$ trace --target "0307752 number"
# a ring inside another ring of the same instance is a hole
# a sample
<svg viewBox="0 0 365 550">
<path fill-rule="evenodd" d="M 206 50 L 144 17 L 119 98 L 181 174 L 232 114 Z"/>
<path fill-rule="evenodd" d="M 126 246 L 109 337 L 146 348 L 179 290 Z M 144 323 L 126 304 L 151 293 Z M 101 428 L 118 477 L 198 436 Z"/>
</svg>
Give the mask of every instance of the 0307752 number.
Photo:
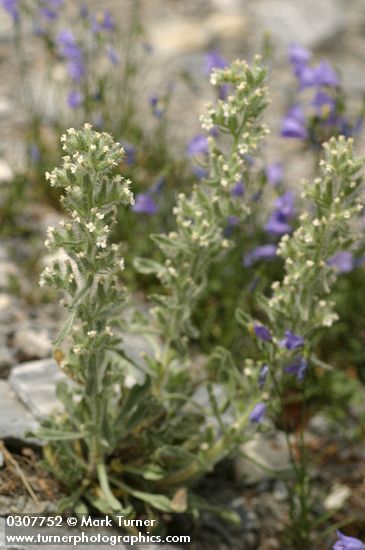
<svg viewBox="0 0 365 550">
<path fill-rule="evenodd" d="M 62 526 L 63 520 L 62 516 L 58 515 L 54 516 L 43 516 L 17 515 L 13 516 L 9 515 L 6 519 L 6 525 L 9 527 L 32 527 L 36 526 L 41 527 L 43 526 L 48 527 L 58 527 Z"/>
</svg>

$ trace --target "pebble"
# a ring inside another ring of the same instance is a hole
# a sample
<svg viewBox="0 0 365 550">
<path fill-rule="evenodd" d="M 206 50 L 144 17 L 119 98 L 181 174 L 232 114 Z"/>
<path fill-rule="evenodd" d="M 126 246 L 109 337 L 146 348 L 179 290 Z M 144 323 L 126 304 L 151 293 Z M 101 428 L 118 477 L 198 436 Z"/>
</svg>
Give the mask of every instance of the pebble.
<svg viewBox="0 0 365 550">
<path fill-rule="evenodd" d="M 13 368 L 9 378 L 9 384 L 18 397 L 27 407 L 35 418 L 41 419 L 51 414 L 60 405 L 57 400 L 55 394 L 56 384 L 61 381 L 68 381 L 69 379 L 61 371 L 54 360 L 48 359 L 23 363 Z"/>
<path fill-rule="evenodd" d="M 11 367 L 16 363 L 16 360 L 14 351 L 6 346 L 6 344 L 1 341 L 1 335 L 0 338 L 0 378 L 7 378 Z"/>
<path fill-rule="evenodd" d="M 351 495 L 351 489 L 347 485 L 343 485 L 337 484 L 332 489 L 329 495 L 325 498 L 324 503 L 324 507 L 327 511 L 339 509 L 344 505 L 346 501 Z"/>
<path fill-rule="evenodd" d="M 1 420 L 0 425 L 0 440 L 9 439 L 23 442 L 26 440 L 25 436 L 26 432 L 37 429 L 37 423 L 35 419 L 19 400 L 8 383 L 4 380 L 0 380 L 0 416 Z"/>
<path fill-rule="evenodd" d="M 13 179 L 14 175 L 13 171 L 9 165 L 4 159 L 0 159 L 0 184 L 2 183 L 11 181 Z M 0 101 L 0 116 L 2 113 L 1 102 L 1 98 Z"/>
<path fill-rule="evenodd" d="M 24 360 L 49 357 L 52 352 L 52 342 L 49 334 L 47 330 L 27 327 L 21 327 L 16 330 L 13 340 L 13 344 L 17 351 L 19 359 Z"/>
<path fill-rule="evenodd" d="M 342 30 L 344 23 L 344 19 L 341 4 L 336 0 L 322 0 L 319 2 L 316 0 L 307 0 L 304 2 L 301 0 L 263 0 L 255 2 L 254 9 L 258 24 L 263 30 L 271 33 L 275 39 L 282 43 L 287 44 L 294 41 L 308 47 L 313 47 L 318 46 L 336 35 Z"/>
<path fill-rule="evenodd" d="M 11 280 L 12 277 L 19 277 L 19 273 L 17 268 L 15 264 L 12 262 L 7 260 L 3 261 L 0 260 L 0 289 L 5 289 L 9 287 Z"/>
<path fill-rule="evenodd" d="M 240 457 L 236 460 L 235 467 L 236 475 L 239 479 L 243 478 L 248 484 L 255 484 L 269 477 L 275 477 L 275 473 L 281 470 L 286 469 L 291 467 L 289 454 L 284 434 L 278 431 L 273 437 L 257 434 L 253 439 L 242 445 L 241 449 L 243 453 L 264 467 L 273 471 L 272 474 L 255 464 L 249 459 L 244 457 Z"/>
</svg>

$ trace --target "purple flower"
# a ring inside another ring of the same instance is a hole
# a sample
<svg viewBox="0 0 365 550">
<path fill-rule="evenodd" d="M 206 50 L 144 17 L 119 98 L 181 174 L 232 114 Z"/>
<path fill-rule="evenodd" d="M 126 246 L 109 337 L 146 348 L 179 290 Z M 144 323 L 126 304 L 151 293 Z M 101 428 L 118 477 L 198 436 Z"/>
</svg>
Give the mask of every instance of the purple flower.
<svg viewBox="0 0 365 550">
<path fill-rule="evenodd" d="M 98 33 L 105 31 L 114 31 L 114 23 L 111 14 L 109 10 L 105 10 L 104 12 L 96 14 L 97 15 L 92 15 L 91 20 L 91 28 L 93 32 Z"/>
<path fill-rule="evenodd" d="M 163 117 L 164 113 L 164 109 L 161 106 L 160 98 L 156 95 L 152 95 L 151 97 L 150 95 L 149 102 L 154 116 L 159 119 Z"/>
<path fill-rule="evenodd" d="M 267 366 L 266 364 L 262 366 L 260 372 L 258 382 L 259 387 L 262 388 L 264 385 L 268 375 L 269 371 L 270 370 L 268 364 Z"/>
<path fill-rule="evenodd" d="M 258 403 L 253 409 L 249 416 L 249 419 L 251 423 L 260 423 L 262 420 L 265 414 L 266 410 L 267 407 L 265 403 Z"/>
<path fill-rule="evenodd" d="M 165 177 L 163 176 L 159 176 L 161 177 L 158 177 L 154 184 L 153 184 L 149 190 L 150 195 L 151 194 L 160 193 L 165 183 Z"/>
<path fill-rule="evenodd" d="M 267 244 L 258 247 L 254 249 L 245 256 L 243 263 L 245 267 L 249 267 L 258 261 L 263 260 L 271 260 L 277 257 L 276 256 L 277 246 L 274 244 Z"/>
<path fill-rule="evenodd" d="M 295 375 L 298 381 L 302 381 L 305 377 L 307 371 L 308 365 L 307 360 L 303 357 L 301 356 L 296 358 L 293 362 L 286 366 L 284 370 L 287 374 L 291 374 Z"/>
<path fill-rule="evenodd" d="M 127 165 L 130 166 L 134 164 L 136 159 L 136 147 L 127 141 L 122 141 L 121 144 L 124 149 L 126 156 L 126 160 L 125 160 Z"/>
<path fill-rule="evenodd" d="M 295 334 L 289 330 L 285 331 L 285 335 L 284 339 L 280 342 L 281 347 L 285 347 L 289 350 L 294 350 L 303 347 L 304 343 L 304 339 L 300 336 Z"/>
<path fill-rule="evenodd" d="M 75 82 L 79 82 L 86 73 L 86 69 L 82 51 L 78 45 L 74 36 L 71 30 L 66 29 L 62 31 L 57 35 L 56 42 L 58 46 L 58 50 L 60 55 L 69 61 L 67 65 L 70 78 Z"/>
<path fill-rule="evenodd" d="M 79 107 L 82 103 L 84 98 L 83 94 L 77 90 L 70 90 L 69 94 L 68 92 L 67 102 L 70 108 L 75 108 Z"/>
<path fill-rule="evenodd" d="M 206 178 L 208 175 L 208 171 L 202 167 L 198 166 L 194 166 L 193 169 L 194 174 L 200 179 Z"/>
<path fill-rule="evenodd" d="M 329 63 L 323 60 L 315 67 L 315 84 L 318 86 L 322 86 L 337 87 L 339 84 L 337 73 Z"/>
<path fill-rule="evenodd" d="M 149 193 L 140 193 L 136 195 L 136 199 L 135 203 L 132 208 L 135 213 L 151 215 L 154 215 L 158 210 L 157 206 L 154 200 Z"/>
<path fill-rule="evenodd" d="M 343 251 L 334 255 L 327 260 L 327 265 L 331 266 L 341 273 L 346 273 L 351 271 L 354 267 L 354 261 L 353 257 L 351 253 L 347 251 Z"/>
<path fill-rule="evenodd" d="M 20 17 L 18 0 L 0 0 L 0 4 L 5 11 L 10 15 L 15 23 L 19 21 L 19 17 Z"/>
<path fill-rule="evenodd" d="M 266 166 L 265 172 L 267 180 L 271 185 L 275 186 L 283 181 L 283 169 L 281 164 L 279 163 L 273 163 Z"/>
<path fill-rule="evenodd" d="M 347 536 L 342 533 L 338 530 L 337 529 L 337 533 L 338 541 L 333 545 L 333 550 L 365 550 L 365 544 L 358 539 L 356 538 Z"/>
<path fill-rule="evenodd" d="M 32 163 L 36 164 L 40 161 L 41 157 L 41 153 L 39 148 L 36 143 L 31 143 L 28 148 L 28 152 L 30 159 Z"/>
<path fill-rule="evenodd" d="M 189 142 L 187 146 L 187 154 L 190 156 L 207 155 L 209 151 L 208 148 L 208 141 L 206 136 L 204 135 L 199 135 L 201 134 L 194 136 Z"/>
<path fill-rule="evenodd" d="M 265 231 L 273 235 L 278 235 L 278 236 L 286 234 L 291 231 L 291 226 L 287 222 L 286 218 L 282 216 L 279 211 L 274 211 L 271 215 L 268 221 L 265 225 Z"/>
<path fill-rule="evenodd" d="M 120 58 L 116 50 L 109 44 L 105 47 L 107 57 L 113 65 L 117 65 L 119 63 L 120 59 Z"/>
<path fill-rule="evenodd" d="M 42 0 L 41 2 L 41 6 L 39 12 L 41 16 L 50 21 L 51 21 L 55 20 L 58 16 L 58 11 L 56 10 L 59 10 L 63 4 L 63 0 Z"/>
<path fill-rule="evenodd" d="M 73 59 L 78 58 L 82 55 L 79 47 L 72 31 L 68 29 L 59 32 L 56 38 L 56 42 L 58 46 L 58 50 L 61 56 L 69 59 Z"/>
<path fill-rule="evenodd" d="M 258 324 L 254 324 L 254 330 L 256 337 L 266 342 L 271 342 L 272 340 L 272 336 L 269 330 L 266 326 Z"/>
<path fill-rule="evenodd" d="M 305 65 L 297 66 L 295 73 L 299 80 L 301 90 L 302 89 L 317 86 L 326 86 L 336 88 L 339 84 L 338 77 L 336 72 L 329 63 L 325 61 L 321 61 L 318 65 L 310 67 Z"/>
<path fill-rule="evenodd" d="M 292 65 L 297 66 L 303 66 L 308 62 L 311 57 L 310 51 L 305 48 L 297 43 L 292 43 L 289 47 L 289 60 Z"/>
<path fill-rule="evenodd" d="M 51 9 L 47 7 L 41 7 L 39 11 L 40 15 L 46 19 L 51 21 L 57 18 L 58 15 L 56 11 Z"/>
<path fill-rule="evenodd" d="M 274 210 L 265 226 L 265 230 L 271 234 L 276 235 L 282 235 L 291 231 L 291 227 L 288 222 L 293 216 L 295 212 L 294 207 L 294 195 L 292 191 L 288 191 L 276 199 L 275 204 L 276 209 Z"/>
<path fill-rule="evenodd" d="M 302 108 L 298 105 L 293 105 L 288 111 L 282 121 L 281 134 L 282 137 L 294 138 L 305 139 L 308 137 L 308 131 L 306 127 L 306 122 Z"/>
<path fill-rule="evenodd" d="M 204 59 L 204 73 L 210 75 L 211 71 L 215 68 L 222 69 L 228 66 L 228 62 L 222 57 L 218 51 L 218 50 L 214 49 L 206 53 Z"/>
<path fill-rule="evenodd" d="M 224 100 L 226 100 L 229 94 L 229 91 L 230 87 L 228 84 L 224 84 L 219 87 L 219 99 Z"/>
<path fill-rule="evenodd" d="M 86 73 L 86 68 L 83 60 L 81 56 L 80 58 L 76 58 L 69 61 L 67 65 L 69 75 L 71 79 L 75 82 L 80 82 L 85 75 Z"/>
<path fill-rule="evenodd" d="M 334 98 L 329 95 L 324 91 L 322 89 L 318 89 L 320 90 L 317 90 L 316 94 L 312 102 L 312 105 L 320 109 L 324 108 L 325 107 L 331 112 L 335 110 L 336 104 Z"/>
<path fill-rule="evenodd" d="M 316 67 L 310 66 L 304 65 L 306 66 L 297 66 L 295 71 L 294 71 L 299 81 L 300 89 L 302 90 L 306 88 L 312 87 L 317 85 L 317 71 Z"/>
<path fill-rule="evenodd" d="M 232 189 L 231 193 L 233 197 L 241 197 L 244 195 L 245 189 L 243 182 L 239 181 L 241 182 L 236 183 Z"/>
</svg>

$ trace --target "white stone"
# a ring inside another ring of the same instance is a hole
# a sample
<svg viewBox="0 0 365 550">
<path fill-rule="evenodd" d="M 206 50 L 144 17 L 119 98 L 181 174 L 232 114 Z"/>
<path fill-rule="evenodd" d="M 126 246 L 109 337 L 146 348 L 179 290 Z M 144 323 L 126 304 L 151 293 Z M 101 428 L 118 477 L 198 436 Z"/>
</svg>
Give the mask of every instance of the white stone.
<svg viewBox="0 0 365 550">
<path fill-rule="evenodd" d="M 339 509 L 344 505 L 346 501 L 351 495 L 351 490 L 348 486 L 344 485 L 336 484 L 332 489 L 329 495 L 325 499 L 323 504 L 325 509 L 329 511 Z"/>
<path fill-rule="evenodd" d="M 9 182 L 13 179 L 14 175 L 12 168 L 9 165 L 4 159 L 0 159 L 0 184 L 5 182 Z M 0 109 L 0 116 L 1 114 L 1 107 Z"/>
<path fill-rule="evenodd" d="M 311 47 L 315 46 L 334 36 L 342 27 L 344 23 L 344 19 L 341 7 L 337 0 L 304 0 L 264 0 L 255 4 L 254 11 L 264 30 L 269 32 L 280 41 L 286 43 L 294 41 L 306 46 Z"/>
<path fill-rule="evenodd" d="M 243 478 L 248 484 L 254 484 L 268 477 L 274 477 L 281 470 L 291 468 L 290 457 L 284 433 L 278 432 L 273 437 L 262 434 L 258 434 L 251 440 L 241 446 L 241 452 L 249 458 L 244 456 L 237 458 L 235 465 L 236 474 L 239 479 Z M 263 469 L 258 465 L 263 465 Z"/>
<path fill-rule="evenodd" d="M 203 20 L 198 22 L 192 21 L 183 21 L 180 19 L 167 19 L 154 26 L 150 32 L 150 40 L 157 54 L 163 57 L 167 57 L 171 58 L 177 55 L 190 53 L 207 48 L 210 41 L 210 33 L 208 28 L 204 26 Z"/>
<path fill-rule="evenodd" d="M 25 359 L 48 358 L 52 351 L 52 344 L 50 336 L 46 330 L 38 330 L 24 327 L 17 330 L 14 337 L 13 344 L 18 351 L 19 354 Z"/>
<path fill-rule="evenodd" d="M 35 419 L 19 400 L 9 385 L 6 381 L 0 380 L 0 440 L 9 439 L 24 441 L 26 440 L 25 434 L 29 431 L 33 431 L 37 429 L 37 423 Z"/>
</svg>

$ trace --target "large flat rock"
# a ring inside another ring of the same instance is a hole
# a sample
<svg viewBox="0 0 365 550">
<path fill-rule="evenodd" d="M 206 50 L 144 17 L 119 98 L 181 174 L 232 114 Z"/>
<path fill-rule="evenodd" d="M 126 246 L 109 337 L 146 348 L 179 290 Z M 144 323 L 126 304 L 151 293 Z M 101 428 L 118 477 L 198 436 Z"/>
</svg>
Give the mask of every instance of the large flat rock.
<svg viewBox="0 0 365 550">
<path fill-rule="evenodd" d="M 55 395 L 56 386 L 58 382 L 63 381 L 71 383 L 69 378 L 62 372 L 55 361 L 50 358 L 40 360 L 25 362 L 14 367 L 11 372 L 9 379 L 9 384 L 18 397 L 28 408 L 34 417 L 40 420 L 50 414 L 61 405 Z M 122 335 L 123 341 L 123 348 L 127 356 L 139 365 L 143 365 L 143 353 L 154 353 L 151 345 L 143 338 L 137 335 L 126 334 Z M 136 382 L 142 382 L 143 375 L 136 369 L 131 370 L 128 381 L 131 385 Z"/>
<path fill-rule="evenodd" d="M 0 380 L 0 440 L 9 439 L 22 441 L 26 440 L 25 434 L 29 431 L 37 429 L 38 424 L 34 417 L 19 400 L 7 382 L 3 380 Z"/>
<path fill-rule="evenodd" d="M 290 42 L 298 42 L 309 47 L 315 47 L 337 35 L 337 33 L 343 29 L 344 19 L 341 6 L 337 0 L 304 0 L 263 0 L 255 3 L 253 10 L 260 25 L 266 31 L 270 32 L 278 41 L 286 44 Z"/>
<path fill-rule="evenodd" d="M 243 456 L 237 458 L 235 464 L 236 474 L 238 478 L 243 479 L 249 484 L 255 484 L 265 479 L 275 477 L 281 471 L 291 468 L 290 456 L 285 436 L 281 431 L 274 435 L 257 434 L 249 441 L 242 445 L 241 449 Z"/>
<path fill-rule="evenodd" d="M 55 395 L 55 391 L 57 383 L 63 380 L 69 380 L 62 372 L 59 368 L 56 362 L 52 359 L 45 359 L 43 360 L 33 361 L 21 364 L 13 368 L 9 380 L 9 384 L 20 400 L 24 403 L 35 418 L 40 419 L 52 413 L 59 405 Z"/>
</svg>

